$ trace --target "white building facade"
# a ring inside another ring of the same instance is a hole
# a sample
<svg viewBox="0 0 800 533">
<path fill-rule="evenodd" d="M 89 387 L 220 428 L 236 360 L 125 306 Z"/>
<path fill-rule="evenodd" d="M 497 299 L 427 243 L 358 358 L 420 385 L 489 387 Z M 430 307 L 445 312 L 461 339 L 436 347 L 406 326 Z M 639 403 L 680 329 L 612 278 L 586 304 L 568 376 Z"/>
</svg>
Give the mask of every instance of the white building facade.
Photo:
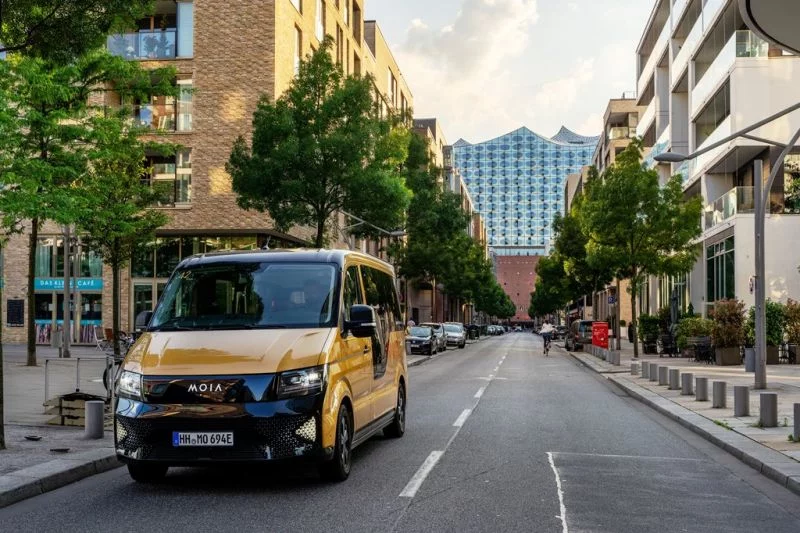
<svg viewBox="0 0 800 533">
<path fill-rule="evenodd" d="M 647 109 L 640 117 L 637 131 L 647 148 L 645 164 L 658 170 L 664 181 L 672 174 L 682 174 L 686 197 L 701 195 L 704 201 L 703 234 L 698 243 L 702 249 L 692 274 L 676 279 L 651 279 L 644 291 L 639 310 L 650 314 L 667 305 L 674 288 L 684 311 L 691 305 L 696 313 L 707 314 L 717 300 L 732 298 L 743 300 L 748 308 L 754 304 L 750 280 L 754 273 L 754 161 L 764 161 L 764 180 L 776 162 L 782 147 L 800 126 L 800 112 L 792 113 L 752 132 L 748 138 L 739 138 L 680 165 L 654 162 L 654 156 L 667 151 L 687 154 L 703 148 L 800 101 L 800 59 L 770 45 L 748 30 L 739 12 L 736 0 L 657 0 L 637 48 L 638 103 Z M 766 221 L 766 267 L 767 297 L 785 303 L 788 298 L 800 299 L 800 146 L 787 158 L 770 193 L 771 208 Z"/>
</svg>

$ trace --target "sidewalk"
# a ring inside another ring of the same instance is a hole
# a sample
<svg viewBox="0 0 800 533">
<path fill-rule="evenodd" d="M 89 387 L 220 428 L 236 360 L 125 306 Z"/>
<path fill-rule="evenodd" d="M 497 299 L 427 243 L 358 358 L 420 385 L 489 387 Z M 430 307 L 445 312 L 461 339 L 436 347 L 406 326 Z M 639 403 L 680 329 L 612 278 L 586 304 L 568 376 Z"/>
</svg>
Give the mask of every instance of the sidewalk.
<svg viewBox="0 0 800 533">
<path fill-rule="evenodd" d="M 108 417 L 104 438 L 100 440 L 85 440 L 83 428 L 48 425 L 47 421 L 55 415 L 45 415 L 45 368 L 48 375 L 47 396 L 51 399 L 78 389 L 86 393 L 105 397 L 106 393 L 102 381 L 104 366 L 104 355 L 92 347 L 73 347 L 71 359 L 58 359 L 58 350 L 48 347 L 37 347 L 37 367 L 26 367 L 26 348 L 22 345 L 4 345 L 4 413 L 6 450 L 0 451 L 0 508 L 16 502 L 57 488 L 89 476 L 120 466 L 114 454 L 110 417 Z M 75 372 L 80 358 L 80 375 Z M 40 440 L 29 440 L 25 437 L 40 437 Z"/>
<path fill-rule="evenodd" d="M 800 495 L 800 444 L 789 440 L 794 428 L 793 404 L 800 403 L 800 365 L 768 365 L 767 370 L 767 391 L 754 390 L 754 373 L 745 372 L 743 365 L 723 367 L 697 363 L 685 358 L 661 358 L 656 355 L 639 356 L 640 364 L 653 363 L 673 369 L 679 369 L 681 374 L 692 373 L 694 378 L 707 377 L 709 401 L 696 401 L 695 395 L 681 395 L 681 390 L 671 390 L 655 381 L 631 373 L 633 358 L 632 344 L 624 342 L 618 367 L 585 352 L 568 352 L 572 357 L 622 388 L 632 396 L 724 449 L 765 475 Z M 778 396 L 778 428 L 759 428 L 760 392 L 776 392 Z M 747 386 L 749 390 L 749 416 L 734 417 L 734 386 Z M 714 380 L 726 382 L 726 408 L 713 408 L 711 399 Z"/>
</svg>

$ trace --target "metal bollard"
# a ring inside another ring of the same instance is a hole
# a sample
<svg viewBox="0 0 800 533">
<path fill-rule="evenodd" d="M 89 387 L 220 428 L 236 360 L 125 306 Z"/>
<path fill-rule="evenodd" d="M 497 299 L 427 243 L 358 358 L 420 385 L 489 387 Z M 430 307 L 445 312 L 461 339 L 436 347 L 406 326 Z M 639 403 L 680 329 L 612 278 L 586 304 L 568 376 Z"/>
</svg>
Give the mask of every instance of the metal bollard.
<svg viewBox="0 0 800 533">
<path fill-rule="evenodd" d="M 676 390 L 680 389 L 680 369 L 669 369 L 669 390 Z"/>
<path fill-rule="evenodd" d="M 688 396 L 694 394 L 693 388 L 694 378 L 693 373 L 682 373 L 681 376 L 681 395 L 685 395 Z"/>
<path fill-rule="evenodd" d="M 745 386 L 734 386 L 734 417 L 740 417 L 749 416 L 749 387 Z"/>
<path fill-rule="evenodd" d="M 655 383 L 658 379 L 658 364 L 656 363 L 649 363 L 650 370 L 649 371 L 649 380 Z"/>
<path fill-rule="evenodd" d="M 726 408 L 726 382 L 720 381 L 713 381 L 713 387 L 712 408 Z"/>
<path fill-rule="evenodd" d="M 102 439 L 104 434 L 104 410 L 105 402 L 101 401 L 87 401 L 85 404 L 85 438 L 90 439 Z"/>
<path fill-rule="evenodd" d="M 650 366 L 649 368 L 649 363 L 645 362 L 641 364 L 641 377 L 645 379 L 649 379 L 649 372 Z"/>
<path fill-rule="evenodd" d="M 794 426 L 793 437 L 795 441 L 800 440 L 800 403 L 795 403 L 793 406 L 794 422 Z"/>
<path fill-rule="evenodd" d="M 762 427 L 777 427 L 778 423 L 778 401 L 777 393 L 772 392 L 760 393 L 760 423 Z"/>
<path fill-rule="evenodd" d="M 708 378 L 704 377 L 697 377 L 696 380 L 696 401 L 708 401 Z"/>
<path fill-rule="evenodd" d="M 640 371 L 640 367 L 639 363 L 634 362 L 632 363 L 631 364 L 631 375 L 635 375 L 633 376 L 639 375 Z"/>
<path fill-rule="evenodd" d="M 662 386 L 668 385 L 668 375 L 669 367 L 663 366 L 658 366 L 658 384 Z"/>
</svg>

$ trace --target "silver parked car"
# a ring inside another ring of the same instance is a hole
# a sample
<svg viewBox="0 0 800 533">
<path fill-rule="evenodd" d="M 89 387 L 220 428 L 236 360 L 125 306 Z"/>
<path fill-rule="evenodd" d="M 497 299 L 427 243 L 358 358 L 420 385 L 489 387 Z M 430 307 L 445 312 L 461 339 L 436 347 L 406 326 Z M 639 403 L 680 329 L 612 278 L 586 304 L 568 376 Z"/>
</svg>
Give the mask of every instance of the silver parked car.
<svg viewBox="0 0 800 533">
<path fill-rule="evenodd" d="M 444 325 L 440 323 L 423 323 L 419 325 L 425 327 L 429 327 L 434 330 L 434 335 L 437 341 L 437 351 L 445 351 L 447 348 L 447 340 Z"/>
<path fill-rule="evenodd" d="M 463 324 L 457 323 L 445 323 L 444 326 L 446 337 L 447 345 L 454 345 L 460 348 L 465 348 L 467 334 Z"/>
</svg>

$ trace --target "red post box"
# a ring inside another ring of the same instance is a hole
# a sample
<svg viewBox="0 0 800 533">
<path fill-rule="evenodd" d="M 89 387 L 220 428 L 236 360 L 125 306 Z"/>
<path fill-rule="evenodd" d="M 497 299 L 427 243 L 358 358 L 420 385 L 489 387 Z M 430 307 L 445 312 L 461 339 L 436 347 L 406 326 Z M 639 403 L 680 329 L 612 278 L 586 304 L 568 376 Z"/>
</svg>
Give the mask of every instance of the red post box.
<svg viewBox="0 0 800 533">
<path fill-rule="evenodd" d="M 609 325 L 605 322 L 594 322 L 592 326 L 592 344 L 597 347 L 605 349 L 609 349 Z"/>
</svg>

